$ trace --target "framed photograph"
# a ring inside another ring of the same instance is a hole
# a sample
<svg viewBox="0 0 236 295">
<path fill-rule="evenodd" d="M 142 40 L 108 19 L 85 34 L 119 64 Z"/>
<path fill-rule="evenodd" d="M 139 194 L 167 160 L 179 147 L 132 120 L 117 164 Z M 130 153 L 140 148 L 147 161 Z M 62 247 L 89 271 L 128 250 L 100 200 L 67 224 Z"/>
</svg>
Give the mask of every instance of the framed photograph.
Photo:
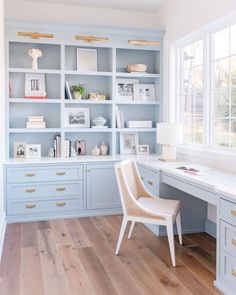
<svg viewBox="0 0 236 295">
<path fill-rule="evenodd" d="M 89 108 L 66 108 L 65 111 L 65 127 L 84 128 L 89 128 L 90 126 L 90 119 Z"/>
<path fill-rule="evenodd" d="M 31 159 L 36 159 L 41 158 L 41 144 L 27 144 L 26 147 L 26 158 Z"/>
<path fill-rule="evenodd" d="M 156 100 L 155 87 L 155 85 L 153 84 L 134 84 L 134 100 L 145 101 L 152 101 Z"/>
<path fill-rule="evenodd" d="M 136 147 L 136 151 L 137 155 L 149 155 L 149 145 L 137 145 Z"/>
<path fill-rule="evenodd" d="M 126 133 L 120 133 L 120 154 L 135 154 L 136 152 L 136 147 L 139 143 L 138 133 L 136 132 L 128 132 Z"/>
<path fill-rule="evenodd" d="M 138 79 L 117 79 L 116 84 L 117 92 L 116 99 L 119 100 L 133 100 L 134 98 L 134 87 L 133 89 L 134 84 L 140 83 Z"/>
<path fill-rule="evenodd" d="M 75 142 L 75 146 L 76 154 L 79 155 L 85 155 L 86 153 L 86 141 L 84 140 L 76 140 Z"/>
<path fill-rule="evenodd" d="M 81 48 L 77 48 L 77 71 L 97 71 L 97 49 Z"/>
<path fill-rule="evenodd" d="M 25 158 L 26 154 L 26 142 L 15 142 L 14 145 L 14 158 Z"/>
<path fill-rule="evenodd" d="M 26 73 L 25 76 L 25 98 L 47 98 L 46 90 L 45 85 L 45 74 L 30 73 Z"/>
</svg>

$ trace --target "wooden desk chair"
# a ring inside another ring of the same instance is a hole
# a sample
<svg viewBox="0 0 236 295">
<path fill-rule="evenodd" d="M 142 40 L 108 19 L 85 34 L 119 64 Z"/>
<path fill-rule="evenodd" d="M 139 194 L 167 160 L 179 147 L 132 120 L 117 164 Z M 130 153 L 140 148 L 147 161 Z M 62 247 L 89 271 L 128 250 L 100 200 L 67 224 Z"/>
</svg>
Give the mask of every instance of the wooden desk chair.
<svg viewBox="0 0 236 295">
<path fill-rule="evenodd" d="M 179 241 L 182 245 L 181 223 L 180 214 L 180 201 L 165 199 L 152 195 L 145 187 L 141 179 L 136 163 L 134 159 L 129 159 L 115 164 L 115 170 L 124 214 L 119 236 L 116 249 L 115 254 L 118 255 L 124 234 L 128 221 L 132 221 L 128 237 L 129 240 L 134 228 L 135 222 L 139 222 L 166 226 L 171 257 L 172 265 L 176 267 L 174 241 L 173 224 L 176 220 Z"/>
</svg>

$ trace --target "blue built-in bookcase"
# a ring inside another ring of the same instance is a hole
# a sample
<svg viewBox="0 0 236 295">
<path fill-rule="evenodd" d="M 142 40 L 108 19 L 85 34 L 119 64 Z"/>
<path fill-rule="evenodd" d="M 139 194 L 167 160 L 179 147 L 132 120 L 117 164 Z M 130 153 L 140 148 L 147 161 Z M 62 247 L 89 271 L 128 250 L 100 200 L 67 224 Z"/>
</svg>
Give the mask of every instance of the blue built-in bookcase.
<svg viewBox="0 0 236 295">
<path fill-rule="evenodd" d="M 32 144 L 41 144 L 42 157 L 47 157 L 49 148 L 53 146 L 53 140 L 56 135 L 60 135 L 63 143 L 65 139 L 72 140 L 72 145 L 76 139 L 86 140 L 86 154 L 90 154 L 94 145 L 104 142 L 109 145 L 109 155 L 115 155 L 120 153 L 119 141 L 121 133 L 129 131 L 138 132 L 139 138 L 139 144 L 149 144 L 150 153 L 158 152 L 155 127 L 157 122 L 161 121 L 163 100 L 162 93 L 162 62 L 163 58 L 162 47 L 164 32 L 156 31 L 128 30 L 101 28 L 89 28 L 69 26 L 60 27 L 55 25 L 39 25 L 27 23 L 8 23 L 6 47 L 7 51 L 7 74 L 6 93 L 8 121 L 6 128 L 8 158 L 14 158 L 14 143 L 23 141 Z M 138 79 L 139 83 L 155 84 L 156 96 L 156 101 L 134 101 L 119 100 L 116 94 L 116 87 L 117 79 Z M 66 128 L 65 123 L 65 109 L 74 107 L 89 108 L 90 112 L 90 123 L 92 127 L 92 120 L 99 114 L 107 119 L 108 129 L 78 128 Z M 25 99 L 25 73 L 45 73 L 47 99 Z M 83 72 L 77 71 L 77 48 L 97 48 L 97 72 Z M 71 100 L 65 99 L 65 80 L 70 86 L 80 83 L 85 85 L 85 97 L 91 92 L 106 94 L 109 99 L 100 101 L 84 100 Z M 152 128 L 132 129 L 116 127 L 116 106 L 122 112 L 125 126 L 129 120 L 152 120 Z M 46 129 L 26 129 L 26 119 L 30 116 L 44 116 L 46 123 Z M 29 48 L 39 48 L 44 55 L 38 59 L 39 70 L 31 70 L 32 59 L 28 55 Z M 126 69 L 127 64 L 147 64 L 147 73 L 128 73 Z M 33 39 L 29 36 L 19 36 L 17 32 L 35 32 L 52 34 L 53 38 L 40 37 L 39 39 Z M 75 35 L 102 37 L 107 38 L 93 41 L 76 40 Z M 137 41 L 138 45 L 130 44 L 128 40 Z M 11 93 L 9 93 L 9 82 L 11 86 Z M 64 143 L 62 144 L 62 158 L 63 154 Z"/>
</svg>

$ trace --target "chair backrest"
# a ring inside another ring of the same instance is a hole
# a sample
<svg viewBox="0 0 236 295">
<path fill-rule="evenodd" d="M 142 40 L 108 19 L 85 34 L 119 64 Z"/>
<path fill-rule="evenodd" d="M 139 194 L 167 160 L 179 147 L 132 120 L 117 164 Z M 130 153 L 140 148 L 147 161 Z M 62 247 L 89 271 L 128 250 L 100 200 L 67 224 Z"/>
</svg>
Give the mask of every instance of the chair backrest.
<svg viewBox="0 0 236 295">
<path fill-rule="evenodd" d="M 121 162 L 115 164 L 115 168 L 116 176 L 118 184 L 123 209 L 126 214 L 131 209 L 137 209 L 136 201 L 141 195 L 145 196 L 146 192 L 141 180 L 137 167 L 136 163 L 134 159 L 128 159 Z"/>
</svg>

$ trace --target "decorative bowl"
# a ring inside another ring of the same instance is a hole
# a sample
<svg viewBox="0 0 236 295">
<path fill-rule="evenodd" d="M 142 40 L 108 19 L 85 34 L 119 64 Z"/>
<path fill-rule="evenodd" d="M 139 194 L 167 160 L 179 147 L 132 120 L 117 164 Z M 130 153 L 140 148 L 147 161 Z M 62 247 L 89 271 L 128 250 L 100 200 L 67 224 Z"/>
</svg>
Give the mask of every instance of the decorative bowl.
<svg viewBox="0 0 236 295">
<path fill-rule="evenodd" d="M 97 126 L 104 126 L 105 122 L 106 124 L 106 119 L 100 115 L 98 115 L 95 119 L 94 117 L 93 123 Z"/>
<path fill-rule="evenodd" d="M 147 65 L 145 64 L 131 64 L 127 65 L 127 71 L 130 72 L 146 72 L 147 70 Z"/>
</svg>

